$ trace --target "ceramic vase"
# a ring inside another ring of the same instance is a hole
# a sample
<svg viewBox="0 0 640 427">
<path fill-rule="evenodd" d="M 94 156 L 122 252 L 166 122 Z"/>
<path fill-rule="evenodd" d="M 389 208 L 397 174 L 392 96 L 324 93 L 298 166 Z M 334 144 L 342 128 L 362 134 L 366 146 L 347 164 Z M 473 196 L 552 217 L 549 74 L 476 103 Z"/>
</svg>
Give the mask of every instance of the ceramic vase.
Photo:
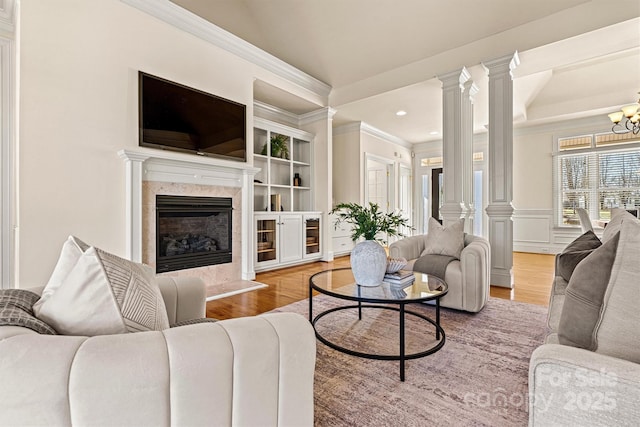
<svg viewBox="0 0 640 427">
<path fill-rule="evenodd" d="M 350 261 L 353 274 L 357 284 L 361 286 L 377 286 L 382 283 L 386 271 L 387 263 L 387 256 L 385 250 L 377 241 L 371 240 L 367 240 L 357 244 L 351 252 Z"/>
</svg>

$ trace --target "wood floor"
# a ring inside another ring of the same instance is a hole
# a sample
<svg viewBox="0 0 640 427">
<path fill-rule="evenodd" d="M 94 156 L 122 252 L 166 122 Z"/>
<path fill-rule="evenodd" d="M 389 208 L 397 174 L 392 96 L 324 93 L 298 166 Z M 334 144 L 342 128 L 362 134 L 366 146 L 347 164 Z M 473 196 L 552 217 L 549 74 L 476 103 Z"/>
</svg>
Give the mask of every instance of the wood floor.
<svg viewBox="0 0 640 427">
<path fill-rule="evenodd" d="M 308 281 L 310 276 L 317 272 L 328 269 L 349 266 L 349 256 L 337 258 L 332 262 L 318 262 L 257 274 L 256 281 L 268 284 L 268 288 L 248 292 L 212 301 L 207 303 L 207 317 L 222 319 L 250 316 L 270 311 L 276 308 L 308 298 Z M 522 253 L 515 252 L 513 261 L 514 289 L 491 286 L 490 296 L 541 305 L 547 305 L 553 278 L 554 264 L 554 255 Z"/>
</svg>

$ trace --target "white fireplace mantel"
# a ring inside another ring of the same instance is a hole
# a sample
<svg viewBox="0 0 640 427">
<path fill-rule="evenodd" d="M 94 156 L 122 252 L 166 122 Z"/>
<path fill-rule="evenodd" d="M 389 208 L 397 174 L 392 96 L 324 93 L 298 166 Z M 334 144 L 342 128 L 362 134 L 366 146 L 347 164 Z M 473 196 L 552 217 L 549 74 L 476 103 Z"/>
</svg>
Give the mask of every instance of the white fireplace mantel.
<svg viewBox="0 0 640 427">
<path fill-rule="evenodd" d="M 240 187 L 242 195 L 241 207 L 242 213 L 241 236 L 250 236 L 252 227 L 253 177 L 260 170 L 246 163 L 175 152 L 138 147 L 120 150 L 117 154 L 126 162 L 126 233 L 127 239 L 126 254 L 128 258 L 136 262 L 142 262 L 142 181 L 152 181 L 234 187 Z M 242 238 L 242 279 L 252 281 L 255 277 L 250 243 L 252 239 Z"/>
</svg>

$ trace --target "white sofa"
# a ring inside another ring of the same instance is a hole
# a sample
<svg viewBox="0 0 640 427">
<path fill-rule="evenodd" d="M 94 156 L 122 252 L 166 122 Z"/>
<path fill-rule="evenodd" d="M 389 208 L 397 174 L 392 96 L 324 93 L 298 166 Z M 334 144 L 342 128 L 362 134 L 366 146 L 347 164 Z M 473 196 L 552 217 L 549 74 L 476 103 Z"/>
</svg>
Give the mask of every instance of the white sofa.
<svg viewBox="0 0 640 427">
<path fill-rule="evenodd" d="M 465 234 L 464 239 L 464 246 L 459 259 L 451 262 L 447 265 L 444 279 L 449 288 L 448 294 L 443 297 L 440 301 L 441 306 L 471 312 L 479 312 L 485 305 L 489 297 L 491 257 L 489 242 L 482 237 Z M 421 255 L 425 248 L 427 234 L 404 238 L 391 244 L 389 248 L 389 257 L 394 258 L 405 258 L 408 262 L 406 269 L 412 269 L 415 262 Z"/>
<path fill-rule="evenodd" d="M 556 256 L 555 275 L 551 293 L 548 315 L 549 333 L 544 343 L 535 350 L 530 358 L 529 377 L 529 426 L 637 426 L 640 422 L 640 366 L 637 355 L 633 359 L 623 347 L 630 346 L 638 352 L 640 348 L 639 333 L 630 331 L 637 331 L 640 318 L 638 291 L 640 272 L 638 253 L 640 249 L 640 233 L 625 235 L 630 229 L 620 225 L 624 221 L 638 221 L 624 212 L 614 212 L 612 222 L 605 229 L 603 243 L 620 230 L 620 240 L 604 298 L 605 304 L 599 308 L 600 318 L 592 336 L 598 339 L 598 347 L 592 350 L 561 344 L 558 332 L 561 325 L 562 310 L 567 298 L 568 281 L 560 275 L 559 256 Z M 603 341 L 611 342 L 613 336 L 619 334 L 620 348 L 600 348 Z M 613 328 L 606 326 L 612 323 L 610 319 L 615 319 Z"/>
<path fill-rule="evenodd" d="M 142 332 L 90 337 L 77 336 L 41 335 L 29 329 L 13 326 L 0 326 L 0 426 L 18 426 L 99 425 L 106 426 L 289 425 L 294 426 L 313 425 L 313 382 L 315 363 L 315 335 L 308 321 L 298 314 L 278 313 L 177 327 L 158 332 Z M 204 283 L 197 279 L 173 279 L 159 276 L 158 280 L 171 324 L 191 319 L 202 318 L 205 314 Z"/>
</svg>

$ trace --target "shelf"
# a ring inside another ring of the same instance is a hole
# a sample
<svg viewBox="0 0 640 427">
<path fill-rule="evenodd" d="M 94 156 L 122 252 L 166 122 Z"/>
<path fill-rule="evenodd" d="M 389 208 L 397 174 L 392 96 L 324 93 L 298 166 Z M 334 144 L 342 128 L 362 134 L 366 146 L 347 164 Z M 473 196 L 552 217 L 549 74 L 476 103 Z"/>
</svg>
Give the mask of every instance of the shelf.
<svg viewBox="0 0 640 427">
<path fill-rule="evenodd" d="M 306 229 L 309 230 L 317 230 L 320 228 L 317 226 L 313 227 L 309 226 L 307 226 Z"/>
<path fill-rule="evenodd" d="M 293 186 L 291 187 L 297 190 L 310 190 L 310 187 L 298 186 Z"/>
<path fill-rule="evenodd" d="M 308 163 L 294 160 L 292 162 L 294 166 L 312 166 Z"/>
<path fill-rule="evenodd" d="M 258 154 L 254 153 L 254 160 L 259 159 L 266 161 L 268 158 L 268 156 L 260 154 Z"/>
<path fill-rule="evenodd" d="M 317 246 L 320 244 L 317 242 L 315 243 L 307 243 L 306 246 L 309 247 L 313 246 Z"/>
<path fill-rule="evenodd" d="M 273 184 L 272 183 L 271 187 L 278 188 L 291 188 L 291 186 L 289 185 Z"/>
<path fill-rule="evenodd" d="M 271 233 L 275 231 L 276 230 L 270 229 L 265 229 L 263 230 L 257 230 L 258 233 Z"/>
<path fill-rule="evenodd" d="M 270 158 L 273 163 L 290 164 L 291 162 L 291 160 L 275 157 L 270 157 Z"/>
<path fill-rule="evenodd" d="M 275 248 L 269 248 L 271 249 L 257 250 L 258 255 L 259 254 L 264 253 L 274 252 L 275 250 Z"/>
</svg>

